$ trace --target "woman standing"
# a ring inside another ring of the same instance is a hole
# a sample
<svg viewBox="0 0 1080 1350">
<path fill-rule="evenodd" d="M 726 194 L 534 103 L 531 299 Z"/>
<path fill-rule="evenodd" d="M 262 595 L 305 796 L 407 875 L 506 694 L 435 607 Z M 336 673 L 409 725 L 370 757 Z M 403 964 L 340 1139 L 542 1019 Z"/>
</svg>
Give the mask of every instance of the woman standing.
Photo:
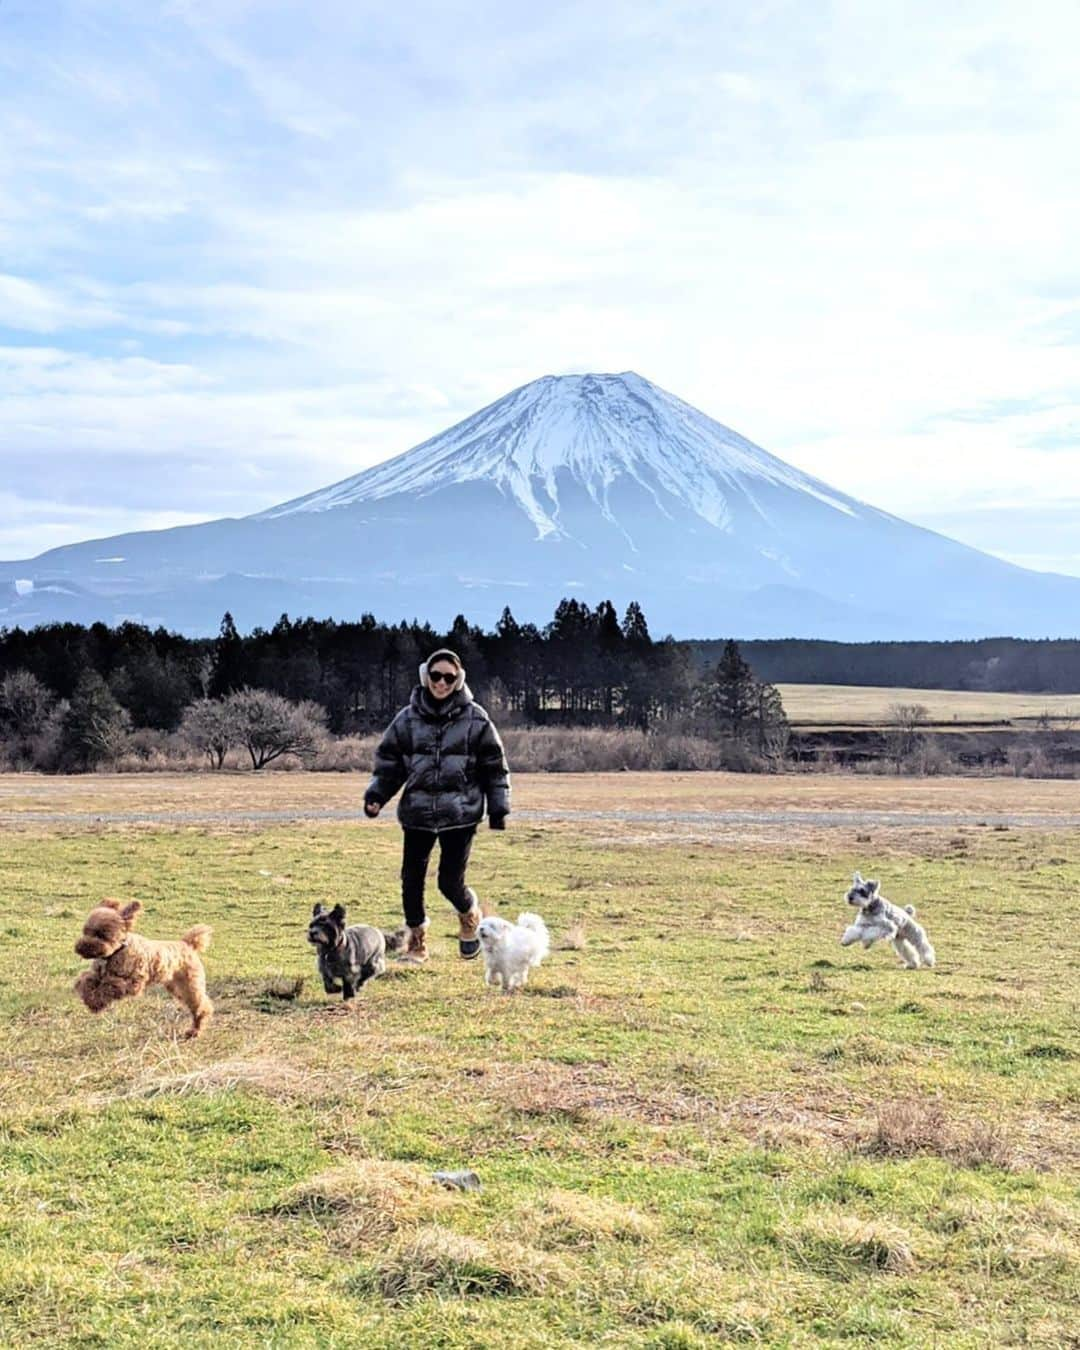
<svg viewBox="0 0 1080 1350">
<path fill-rule="evenodd" d="M 428 960 L 424 890 L 428 861 L 437 841 L 439 845 L 438 888 L 459 913 L 459 954 L 465 959 L 474 959 L 479 951 L 478 928 L 482 913 L 476 895 L 466 883 L 466 871 L 473 839 L 486 805 L 491 829 L 503 830 L 510 807 L 509 773 L 501 741 L 485 710 L 472 700 L 460 658 L 448 649 L 438 649 L 419 667 L 420 683 L 385 732 L 376 752 L 374 774 L 363 798 L 365 813 L 373 819 L 400 788 L 404 788 L 397 815 L 403 828 L 402 898 L 408 937 L 405 959 L 418 963 Z"/>
</svg>

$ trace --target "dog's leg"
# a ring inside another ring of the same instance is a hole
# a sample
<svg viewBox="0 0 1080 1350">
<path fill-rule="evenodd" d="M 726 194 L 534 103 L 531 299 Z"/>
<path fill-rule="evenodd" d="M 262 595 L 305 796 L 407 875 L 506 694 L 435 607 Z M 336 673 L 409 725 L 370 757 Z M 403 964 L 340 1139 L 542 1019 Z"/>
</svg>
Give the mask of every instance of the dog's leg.
<svg viewBox="0 0 1080 1350">
<path fill-rule="evenodd" d="M 845 931 L 840 940 L 840 946 L 847 947 L 860 939 L 860 931 L 855 925 L 851 925 Z"/>
<path fill-rule="evenodd" d="M 198 1037 L 213 1014 L 213 1006 L 206 993 L 205 973 L 201 965 L 191 963 L 182 967 L 165 985 L 169 993 L 191 1013 L 193 1025 L 184 1033 L 186 1039 L 193 1039 Z"/>
<path fill-rule="evenodd" d="M 892 946 L 903 964 L 909 969 L 917 969 L 920 963 L 918 954 L 912 944 L 906 939 L 898 937 L 892 940 Z"/>
<path fill-rule="evenodd" d="M 343 1000 L 347 1001 L 355 998 L 357 986 L 347 977 L 343 977 Z"/>
<path fill-rule="evenodd" d="M 317 962 L 317 967 L 323 983 L 325 992 L 329 994 L 341 993 L 342 986 L 328 968 L 323 952 L 319 951 Z"/>
</svg>

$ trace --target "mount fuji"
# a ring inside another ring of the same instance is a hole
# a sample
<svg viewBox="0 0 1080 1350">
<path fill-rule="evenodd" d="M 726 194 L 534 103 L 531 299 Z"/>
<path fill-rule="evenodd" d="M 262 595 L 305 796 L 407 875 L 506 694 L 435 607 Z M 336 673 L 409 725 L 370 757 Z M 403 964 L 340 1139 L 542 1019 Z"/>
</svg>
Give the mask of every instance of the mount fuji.
<svg viewBox="0 0 1080 1350">
<path fill-rule="evenodd" d="M 994 635 L 1057 636 L 1076 631 L 1080 579 L 1030 572 L 890 515 L 804 474 L 634 373 L 547 377 L 528 383 L 410 451 L 329 487 L 247 517 L 66 545 L 27 561 L 0 564 L 0 624 L 130 619 L 195 633 L 215 631 L 226 608 L 242 628 L 271 623 L 283 612 L 350 619 L 368 610 L 385 619 L 416 615 L 444 627 L 458 611 L 489 627 L 507 604 L 519 620 L 545 622 L 562 596 L 641 603 L 654 631 L 686 636 L 878 638 L 951 638 Z"/>
</svg>

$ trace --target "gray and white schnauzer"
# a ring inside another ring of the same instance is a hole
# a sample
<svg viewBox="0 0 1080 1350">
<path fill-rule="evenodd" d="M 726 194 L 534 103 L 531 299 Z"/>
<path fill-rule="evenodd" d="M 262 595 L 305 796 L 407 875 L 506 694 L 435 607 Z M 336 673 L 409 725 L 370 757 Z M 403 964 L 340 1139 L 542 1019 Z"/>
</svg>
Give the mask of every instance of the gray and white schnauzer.
<svg viewBox="0 0 1080 1350">
<path fill-rule="evenodd" d="M 327 994 L 342 992 L 344 1000 L 352 999 L 365 982 L 384 973 L 386 951 L 397 951 L 405 942 L 405 929 L 389 933 L 368 925 L 346 925 L 346 909 L 338 904 L 329 912 L 318 902 L 314 907 L 308 930 L 308 941 L 318 948 L 317 963 Z"/>
<path fill-rule="evenodd" d="M 865 880 L 855 871 L 852 886 L 846 894 L 847 902 L 858 909 L 858 918 L 845 930 L 840 943 L 845 947 L 859 941 L 868 949 L 877 939 L 888 939 L 902 962 L 909 969 L 935 966 L 935 953 L 923 927 L 915 921 L 915 909 L 910 904 L 902 909 L 880 895 L 880 883 L 875 880 Z"/>
</svg>

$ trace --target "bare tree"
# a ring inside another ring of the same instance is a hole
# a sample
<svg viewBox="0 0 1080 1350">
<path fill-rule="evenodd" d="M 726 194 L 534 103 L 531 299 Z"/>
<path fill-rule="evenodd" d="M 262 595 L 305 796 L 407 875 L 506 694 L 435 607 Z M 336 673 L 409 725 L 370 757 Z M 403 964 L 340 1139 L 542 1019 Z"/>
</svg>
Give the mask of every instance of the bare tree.
<svg viewBox="0 0 1080 1350">
<path fill-rule="evenodd" d="M 9 742 L 16 756 L 29 755 L 32 744 L 45 730 L 54 702 L 54 694 L 34 675 L 26 669 L 17 669 L 8 673 L 0 682 L 0 732 Z"/>
<path fill-rule="evenodd" d="M 283 755 L 290 754 L 306 759 L 313 757 L 324 742 L 326 714 L 321 706 L 309 700 L 294 704 L 279 695 L 263 690 L 246 688 L 228 696 L 223 702 L 234 726 L 237 742 L 246 748 L 251 758 L 253 769 L 257 770 Z"/>
<path fill-rule="evenodd" d="M 901 773 L 905 762 L 911 759 L 923 742 L 922 730 L 929 721 L 929 710 L 925 705 L 894 703 L 888 707 L 886 738 L 889 757 L 893 760 L 896 772 Z"/>
<path fill-rule="evenodd" d="M 775 765 L 782 763 L 787 754 L 790 737 L 790 725 L 786 716 L 779 691 L 770 683 L 762 682 L 757 684 L 758 718 L 758 738 L 759 750 L 763 757 Z"/>
<path fill-rule="evenodd" d="M 228 751 L 239 739 L 235 716 L 223 700 L 203 698 L 190 705 L 185 712 L 180 731 L 185 740 L 196 749 L 207 756 L 212 768 L 220 770 Z"/>
</svg>

